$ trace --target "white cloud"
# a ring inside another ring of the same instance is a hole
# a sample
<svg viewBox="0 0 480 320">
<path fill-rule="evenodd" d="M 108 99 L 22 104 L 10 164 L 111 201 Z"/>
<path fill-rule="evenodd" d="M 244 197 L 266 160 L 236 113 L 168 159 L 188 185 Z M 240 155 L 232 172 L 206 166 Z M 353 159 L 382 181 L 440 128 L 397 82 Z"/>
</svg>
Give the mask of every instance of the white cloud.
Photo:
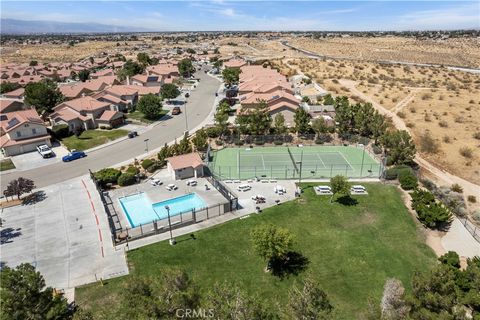
<svg viewBox="0 0 480 320">
<path fill-rule="evenodd" d="M 231 8 L 227 8 L 227 9 L 220 10 L 217 12 L 225 16 L 232 17 L 236 16 L 236 14 L 235 10 Z"/>
<path fill-rule="evenodd" d="M 477 2 L 473 4 L 454 7 L 447 9 L 440 9 L 417 11 L 406 14 L 399 17 L 398 21 L 395 25 L 395 29 L 407 29 L 411 30 L 428 29 L 449 29 L 472 28 L 480 28 L 480 6 Z"/>
</svg>

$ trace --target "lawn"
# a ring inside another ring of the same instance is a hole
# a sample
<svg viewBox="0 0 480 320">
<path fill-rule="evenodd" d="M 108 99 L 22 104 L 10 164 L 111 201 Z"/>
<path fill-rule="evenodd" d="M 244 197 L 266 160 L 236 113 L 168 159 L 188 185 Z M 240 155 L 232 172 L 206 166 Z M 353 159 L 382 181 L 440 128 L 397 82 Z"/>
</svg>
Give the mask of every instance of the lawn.
<svg viewBox="0 0 480 320">
<path fill-rule="evenodd" d="M 127 135 L 129 131 L 121 129 L 117 129 L 113 130 L 89 130 L 83 131 L 81 135 L 77 138 L 75 135 L 62 139 L 62 143 L 70 150 L 74 149 L 79 150 L 86 150 L 119 138 Z"/>
<path fill-rule="evenodd" d="M 14 169 L 15 167 L 11 159 L 0 160 L 0 171 L 4 171 Z"/>
<path fill-rule="evenodd" d="M 159 117 L 155 119 L 147 119 L 143 113 L 137 110 L 138 111 L 131 112 L 127 114 L 127 118 L 130 119 L 136 120 L 142 122 L 147 123 L 149 124 L 159 120 L 169 112 L 169 110 L 164 109 L 163 108 Z"/>
<path fill-rule="evenodd" d="M 299 280 L 306 274 L 311 274 L 327 293 L 336 310 L 335 319 L 355 319 L 365 312 L 368 300 L 371 296 L 379 302 L 385 280 L 390 277 L 397 277 L 410 291 L 410 279 L 413 272 L 431 267 L 435 262 L 435 256 L 432 250 L 425 244 L 417 225 L 404 206 L 399 193 L 395 187 L 378 184 L 367 184 L 369 196 L 356 196 L 357 204 L 349 206 L 336 202 L 329 204 L 329 197 L 316 196 L 311 188 L 306 188 L 302 198 L 267 209 L 261 215 L 253 215 L 246 219 L 229 222 L 197 233 L 197 241 L 182 236 L 174 248 L 164 241 L 128 252 L 131 275 L 157 277 L 162 274 L 162 269 L 170 267 L 180 267 L 190 274 L 203 292 L 211 288 L 214 283 L 226 281 L 237 284 L 253 295 L 257 295 L 273 308 L 285 304 L 289 289 L 295 280 Z M 296 237 L 295 249 L 309 259 L 306 271 L 281 279 L 263 271 L 265 263 L 253 252 L 249 234 L 252 227 L 265 223 L 271 223 L 288 228 Z M 98 311 L 117 302 L 125 277 L 106 281 L 104 287 L 96 284 L 78 288 L 76 292 L 76 302 L 87 309 Z"/>
</svg>

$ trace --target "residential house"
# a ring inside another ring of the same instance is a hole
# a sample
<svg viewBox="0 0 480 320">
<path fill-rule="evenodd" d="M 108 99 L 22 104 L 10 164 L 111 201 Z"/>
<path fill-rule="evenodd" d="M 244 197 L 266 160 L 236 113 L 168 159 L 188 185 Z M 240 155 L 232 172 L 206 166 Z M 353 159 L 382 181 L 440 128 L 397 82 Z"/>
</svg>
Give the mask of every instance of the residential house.
<svg viewBox="0 0 480 320">
<path fill-rule="evenodd" d="M 12 156 L 36 150 L 36 146 L 44 144 L 51 146 L 50 140 L 50 136 L 47 131 L 46 127 L 35 109 L 18 110 L 4 113 L 5 109 L 2 108 L 2 112 L 0 115 L 0 146 L 4 156 Z"/>
<path fill-rule="evenodd" d="M 144 86 L 146 87 L 159 86 L 161 85 L 161 77 L 157 75 L 135 75 L 130 79 L 130 83 L 133 85 Z"/>
<path fill-rule="evenodd" d="M 112 69 L 108 68 L 106 69 L 100 70 L 90 74 L 90 78 L 92 79 L 96 79 L 100 77 L 109 76 L 114 76 L 114 73 Z"/>
<path fill-rule="evenodd" d="M 124 117 L 123 113 L 111 109 L 111 104 L 104 101 L 99 101 L 89 96 L 83 97 L 63 102 L 58 105 L 53 109 L 53 113 L 49 117 L 51 121 L 52 125 L 67 124 L 70 131 L 94 129 L 101 125 L 108 125 L 112 127 L 118 126 L 124 122 Z"/>
<path fill-rule="evenodd" d="M 12 99 L 23 100 L 24 96 L 25 89 L 23 88 L 19 88 L 14 90 L 3 94 L 3 97 L 10 99 Z"/>
<path fill-rule="evenodd" d="M 25 105 L 24 105 L 23 101 L 14 99 L 1 99 L 0 102 L 0 113 L 6 113 L 26 109 Z"/>
</svg>

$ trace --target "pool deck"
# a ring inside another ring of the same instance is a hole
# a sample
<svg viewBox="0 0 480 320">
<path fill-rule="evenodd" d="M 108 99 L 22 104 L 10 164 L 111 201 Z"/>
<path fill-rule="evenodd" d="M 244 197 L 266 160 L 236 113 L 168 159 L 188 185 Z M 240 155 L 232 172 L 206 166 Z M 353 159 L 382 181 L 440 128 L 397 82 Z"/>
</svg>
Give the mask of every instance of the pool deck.
<svg viewBox="0 0 480 320">
<path fill-rule="evenodd" d="M 194 192 L 203 199 L 207 206 L 212 206 L 227 202 L 227 200 L 204 178 L 196 178 L 197 186 L 192 187 L 187 185 L 188 180 L 172 180 L 169 174 L 164 169 L 157 174 L 152 178 L 158 179 L 164 183 L 159 186 L 153 186 L 149 180 L 143 183 L 109 191 L 109 194 L 116 212 L 118 213 L 119 223 L 124 229 L 127 225 L 130 229 L 130 226 L 124 212 L 119 203 L 119 199 L 123 197 L 142 192 L 146 194 L 153 204 Z M 174 184 L 179 188 L 176 190 L 168 191 L 165 187 L 169 184 Z M 209 185 L 209 190 L 206 190 L 205 185 Z"/>
</svg>

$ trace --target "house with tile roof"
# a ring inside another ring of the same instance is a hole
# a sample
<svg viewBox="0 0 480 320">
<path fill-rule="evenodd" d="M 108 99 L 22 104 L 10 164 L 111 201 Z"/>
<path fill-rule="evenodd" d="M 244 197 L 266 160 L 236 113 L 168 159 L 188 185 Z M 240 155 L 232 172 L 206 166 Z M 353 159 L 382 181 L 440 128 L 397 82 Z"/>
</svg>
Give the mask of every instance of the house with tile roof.
<svg viewBox="0 0 480 320">
<path fill-rule="evenodd" d="M 106 125 L 114 127 L 124 123 L 124 113 L 115 110 L 111 110 L 111 103 L 105 101 L 101 101 L 89 96 L 83 97 L 63 102 L 58 105 L 53 109 L 53 113 L 49 117 L 52 125 L 67 124 L 71 132 L 79 130 L 88 130 L 97 128 L 101 125 Z"/>
<path fill-rule="evenodd" d="M 4 156 L 12 156 L 32 151 L 35 151 L 37 146 L 44 144 L 51 146 L 50 140 L 50 136 L 43 121 L 38 114 L 36 110 L 33 108 L 31 109 L 25 109 L 8 112 L 3 112 L 8 110 L 2 108 L 2 113 L 0 113 L 0 147 Z"/>
</svg>

